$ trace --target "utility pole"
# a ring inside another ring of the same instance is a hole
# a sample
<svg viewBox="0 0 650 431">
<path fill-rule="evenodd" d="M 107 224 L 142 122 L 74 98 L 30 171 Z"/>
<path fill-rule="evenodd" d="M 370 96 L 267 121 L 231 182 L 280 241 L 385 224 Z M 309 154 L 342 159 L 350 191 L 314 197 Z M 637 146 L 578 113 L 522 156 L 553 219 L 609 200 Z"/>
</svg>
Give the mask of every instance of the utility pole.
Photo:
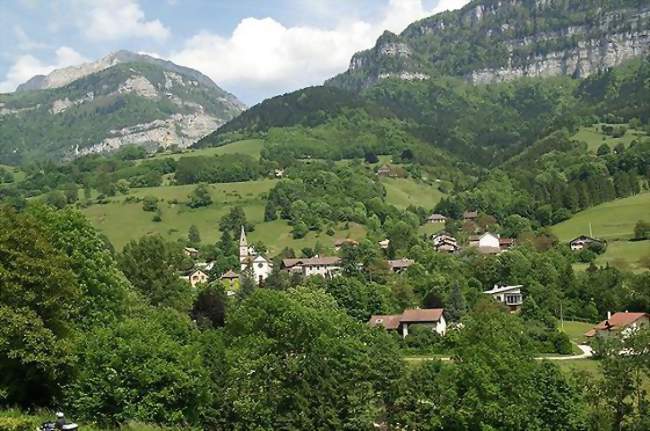
<svg viewBox="0 0 650 431">
<path fill-rule="evenodd" d="M 561 327 L 562 331 L 564 331 L 564 327 L 563 312 L 562 302 L 560 302 L 560 311 Z"/>
<path fill-rule="evenodd" d="M 589 235 L 592 239 L 593 238 L 592 227 L 592 225 L 590 221 L 589 224 Z"/>
</svg>

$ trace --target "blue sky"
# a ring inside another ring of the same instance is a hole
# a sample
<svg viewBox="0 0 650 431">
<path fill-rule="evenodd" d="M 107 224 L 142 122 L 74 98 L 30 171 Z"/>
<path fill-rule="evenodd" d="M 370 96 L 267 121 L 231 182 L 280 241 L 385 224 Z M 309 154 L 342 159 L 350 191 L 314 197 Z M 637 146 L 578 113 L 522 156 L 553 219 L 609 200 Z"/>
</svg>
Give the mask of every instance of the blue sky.
<svg viewBox="0 0 650 431">
<path fill-rule="evenodd" d="M 376 38 L 386 29 L 398 32 L 411 22 L 443 10 L 459 8 L 468 0 L 119 0 L 0 0 L 0 92 L 13 91 L 16 86 L 36 74 L 97 59 L 119 49 L 149 53 L 199 70 L 250 105 L 268 97 L 322 82 L 337 73 L 345 70 L 353 53 L 372 46 Z"/>
</svg>

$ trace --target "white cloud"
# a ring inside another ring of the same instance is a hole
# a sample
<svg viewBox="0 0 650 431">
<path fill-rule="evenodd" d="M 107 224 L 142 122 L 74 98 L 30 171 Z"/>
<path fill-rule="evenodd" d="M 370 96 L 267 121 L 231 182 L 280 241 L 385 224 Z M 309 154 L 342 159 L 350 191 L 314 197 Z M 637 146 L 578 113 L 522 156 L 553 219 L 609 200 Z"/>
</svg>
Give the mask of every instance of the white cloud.
<svg viewBox="0 0 650 431">
<path fill-rule="evenodd" d="M 443 11 L 459 9 L 469 2 L 469 0 L 440 0 L 434 8 L 432 12 L 435 13 L 443 12 Z"/>
<path fill-rule="evenodd" d="M 73 49 L 65 46 L 62 46 L 55 51 L 56 56 L 55 61 L 51 64 L 45 63 L 31 55 L 22 55 L 18 57 L 7 73 L 4 80 L 0 82 L 0 92 L 7 92 L 14 91 L 17 86 L 36 75 L 44 75 L 49 74 L 53 70 L 73 65 L 77 65 L 89 61 Z"/>
<path fill-rule="evenodd" d="M 109 41 L 127 38 L 149 38 L 159 41 L 167 39 L 170 35 L 170 30 L 157 19 L 147 21 L 143 11 L 136 0 L 105 0 L 100 2 L 94 1 L 88 3 L 77 23 L 83 34 L 94 41 Z"/>
<path fill-rule="evenodd" d="M 378 36 L 386 29 L 398 33 L 410 23 L 444 9 L 461 7 L 468 0 L 441 0 L 433 10 L 425 8 L 421 0 L 390 0 L 376 23 L 351 18 L 342 20 L 333 28 L 325 29 L 309 26 L 286 27 L 272 18 L 246 18 L 242 19 L 228 38 L 206 31 L 200 32 L 186 41 L 182 49 L 171 54 L 170 59 L 177 63 L 200 70 L 218 83 L 230 88 L 247 87 L 267 90 L 261 92 L 275 94 L 321 83 L 326 79 L 346 69 L 352 55 L 356 52 L 373 46 Z"/>
</svg>

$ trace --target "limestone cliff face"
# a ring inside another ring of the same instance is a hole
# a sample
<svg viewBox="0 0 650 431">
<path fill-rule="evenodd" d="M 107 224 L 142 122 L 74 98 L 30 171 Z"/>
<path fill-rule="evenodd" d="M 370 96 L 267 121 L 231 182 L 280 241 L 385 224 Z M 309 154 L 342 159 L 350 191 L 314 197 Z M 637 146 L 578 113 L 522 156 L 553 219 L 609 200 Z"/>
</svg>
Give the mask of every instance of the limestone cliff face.
<svg viewBox="0 0 650 431">
<path fill-rule="evenodd" d="M 58 159 L 115 150 L 124 145 L 132 144 L 144 146 L 152 150 L 171 146 L 188 147 L 243 111 L 246 107 L 238 99 L 220 88 L 206 76 L 197 71 L 147 56 L 120 51 L 95 62 L 55 71 L 46 76 L 35 77 L 20 87 L 14 94 L 0 95 L 0 161 L 17 164 L 25 157 Z"/>
<path fill-rule="evenodd" d="M 327 84 L 358 91 L 387 78 L 411 80 L 441 75 L 459 76 L 475 83 L 490 83 L 527 76 L 544 77 L 560 75 L 583 77 L 639 56 L 650 54 L 650 2 L 637 0 L 625 0 L 618 2 L 600 2 L 596 0 L 568 0 L 560 2 L 551 0 L 475 0 L 459 11 L 442 13 L 414 23 L 399 35 L 385 32 L 372 49 L 355 54 L 352 59 L 348 71 L 329 80 Z"/>
</svg>

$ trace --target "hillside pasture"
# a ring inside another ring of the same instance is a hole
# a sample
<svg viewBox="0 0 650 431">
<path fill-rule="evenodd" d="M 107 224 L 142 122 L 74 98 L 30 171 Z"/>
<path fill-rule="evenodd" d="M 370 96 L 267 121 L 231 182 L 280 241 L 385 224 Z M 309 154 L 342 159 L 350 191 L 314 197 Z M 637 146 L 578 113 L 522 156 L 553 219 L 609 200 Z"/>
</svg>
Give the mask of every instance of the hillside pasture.
<svg viewBox="0 0 650 431">
<path fill-rule="evenodd" d="M 626 132 L 622 137 L 615 138 L 604 133 L 601 128 L 604 124 L 598 124 L 580 128 L 573 138 L 578 141 L 584 142 L 587 144 L 588 150 L 595 153 L 602 144 L 607 144 L 612 149 L 621 142 L 627 148 L 631 142 L 640 138 L 647 137 L 646 133 L 640 130 L 632 129 L 627 125 L 621 125 L 628 128 Z M 622 126 L 620 125 L 610 125 L 616 128 Z"/>
<path fill-rule="evenodd" d="M 163 153 L 157 154 L 146 160 L 157 159 L 172 158 L 176 160 L 180 159 L 181 157 L 196 156 L 217 156 L 227 154 L 241 154 L 248 155 L 254 158 L 258 158 L 264 144 L 264 141 L 260 139 L 247 139 L 216 147 L 211 147 L 196 149 L 189 149 L 176 153 Z"/>
<path fill-rule="evenodd" d="M 388 203 L 402 209 L 406 208 L 411 205 L 423 207 L 431 210 L 441 199 L 445 195 L 435 186 L 431 185 L 408 178 L 384 178 L 381 181 L 385 188 L 387 193 L 386 199 Z"/>
</svg>

